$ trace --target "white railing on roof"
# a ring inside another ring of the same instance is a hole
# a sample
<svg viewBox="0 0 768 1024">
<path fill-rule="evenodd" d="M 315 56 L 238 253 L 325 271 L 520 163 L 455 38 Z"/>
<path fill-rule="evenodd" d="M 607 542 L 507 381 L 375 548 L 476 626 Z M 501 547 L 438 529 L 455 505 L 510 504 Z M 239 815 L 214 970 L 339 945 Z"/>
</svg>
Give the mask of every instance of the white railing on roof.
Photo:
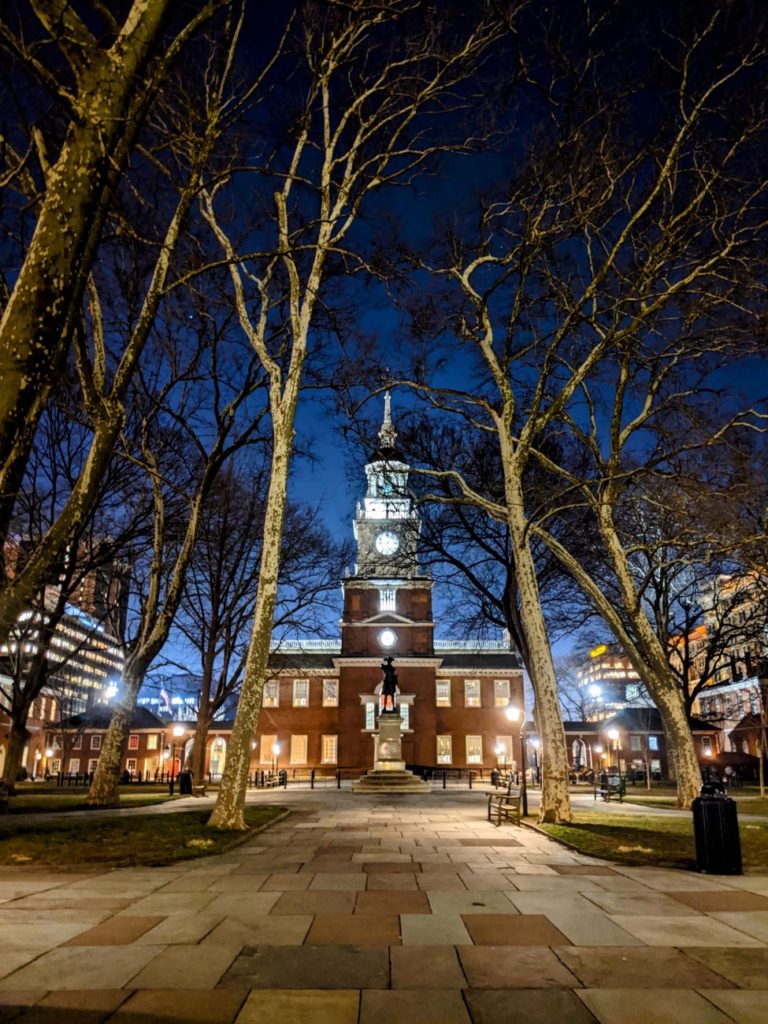
<svg viewBox="0 0 768 1024">
<path fill-rule="evenodd" d="M 436 652 L 459 652 L 464 651 L 468 652 L 487 651 L 510 653 L 508 644 L 501 640 L 454 640 L 450 639 L 442 640 L 434 640 L 434 648 Z"/>
<path fill-rule="evenodd" d="M 273 641 L 270 649 L 274 652 L 340 652 L 341 648 L 340 641 L 335 639 L 301 639 L 297 640 L 287 640 Z"/>
</svg>

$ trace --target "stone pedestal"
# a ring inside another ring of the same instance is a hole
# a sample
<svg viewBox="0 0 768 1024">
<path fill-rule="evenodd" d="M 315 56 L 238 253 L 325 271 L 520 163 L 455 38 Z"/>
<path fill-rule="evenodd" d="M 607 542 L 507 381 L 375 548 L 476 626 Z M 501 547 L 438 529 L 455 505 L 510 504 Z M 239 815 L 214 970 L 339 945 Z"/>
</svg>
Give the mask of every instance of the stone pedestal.
<svg viewBox="0 0 768 1024">
<path fill-rule="evenodd" d="M 352 785 L 353 792 L 382 792 L 386 793 L 405 792 L 431 792 L 431 787 L 405 768 L 405 763 L 402 757 L 402 719 L 398 711 L 384 711 L 379 714 L 378 730 L 374 735 L 374 768 Z"/>
</svg>

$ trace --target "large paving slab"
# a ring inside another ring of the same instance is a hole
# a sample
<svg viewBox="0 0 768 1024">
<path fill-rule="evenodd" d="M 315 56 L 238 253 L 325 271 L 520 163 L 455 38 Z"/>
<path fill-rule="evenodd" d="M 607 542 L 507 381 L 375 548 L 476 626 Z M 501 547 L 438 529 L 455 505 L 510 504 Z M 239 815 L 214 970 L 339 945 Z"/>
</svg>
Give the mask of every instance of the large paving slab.
<svg viewBox="0 0 768 1024">
<path fill-rule="evenodd" d="M 566 1024 L 656 1022 L 762 1024 L 768 993 L 768 873 L 727 879 L 680 871 L 613 865 L 566 850 L 539 833 L 516 826 L 493 827 L 486 820 L 483 793 L 361 797 L 348 792 L 289 791 L 278 796 L 293 813 L 226 854 L 168 867 L 68 873 L 0 868 L 0 1018 L 28 1024 L 160 1024 L 250 1024 L 271 1019 L 289 1024 L 377 1024 L 402 1019 L 411 1024 Z M 256 801 L 275 801 L 274 793 L 257 794 Z"/>
</svg>

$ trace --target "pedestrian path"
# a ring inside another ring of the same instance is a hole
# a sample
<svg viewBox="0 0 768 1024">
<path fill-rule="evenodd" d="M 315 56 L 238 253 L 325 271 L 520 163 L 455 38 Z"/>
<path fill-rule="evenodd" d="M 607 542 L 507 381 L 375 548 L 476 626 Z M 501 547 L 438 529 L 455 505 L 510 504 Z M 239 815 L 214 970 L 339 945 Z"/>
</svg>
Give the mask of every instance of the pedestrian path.
<svg viewBox="0 0 768 1024">
<path fill-rule="evenodd" d="M 144 1024 L 162 1022 L 325 1024 L 494 1024 L 553 1022 L 764 1024 L 768 981 L 768 874 L 708 878 L 675 870 L 617 867 L 570 852 L 530 829 L 487 824 L 482 794 L 362 797 L 343 792 L 292 795 L 289 816 L 224 855 L 168 867 L 68 873 L 30 868 L 0 869 L 0 1019 L 22 1022 Z"/>
</svg>

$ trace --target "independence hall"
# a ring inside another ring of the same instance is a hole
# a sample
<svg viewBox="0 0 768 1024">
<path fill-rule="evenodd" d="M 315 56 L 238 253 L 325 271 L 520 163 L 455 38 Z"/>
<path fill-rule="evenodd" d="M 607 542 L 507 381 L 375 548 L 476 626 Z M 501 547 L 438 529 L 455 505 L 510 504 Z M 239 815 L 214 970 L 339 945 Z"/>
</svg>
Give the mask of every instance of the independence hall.
<svg viewBox="0 0 768 1024">
<path fill-rule="evenodd" d="M 353 574 L 342 581 L 344 600 L 339 641 L 293 641 L 271 655 L 271 678 L 266 682 L 254 753 L 255 767 L 369 769 L 373 760 L 373 734 L 377 724 L 383 658 L 392 655 L 398 678 L 398 703 L 403 719 L 403 756 L 409 766 L 489 769 L 499 764 L 520 767 L 519 733 L 513 732 L 503 710 L 511 703 L 523 708 L 523 683 L 520 659 L 501 644 L 434 640 L 433 582 L 420 566 L 418 556 L 419 518 L 411 498 L 407 497 L 409 468 L 397 448 L 388 394 L 378 448 L 365 468 L 368 489 L 353 522 L 357 556 Z"/>
</svg>

